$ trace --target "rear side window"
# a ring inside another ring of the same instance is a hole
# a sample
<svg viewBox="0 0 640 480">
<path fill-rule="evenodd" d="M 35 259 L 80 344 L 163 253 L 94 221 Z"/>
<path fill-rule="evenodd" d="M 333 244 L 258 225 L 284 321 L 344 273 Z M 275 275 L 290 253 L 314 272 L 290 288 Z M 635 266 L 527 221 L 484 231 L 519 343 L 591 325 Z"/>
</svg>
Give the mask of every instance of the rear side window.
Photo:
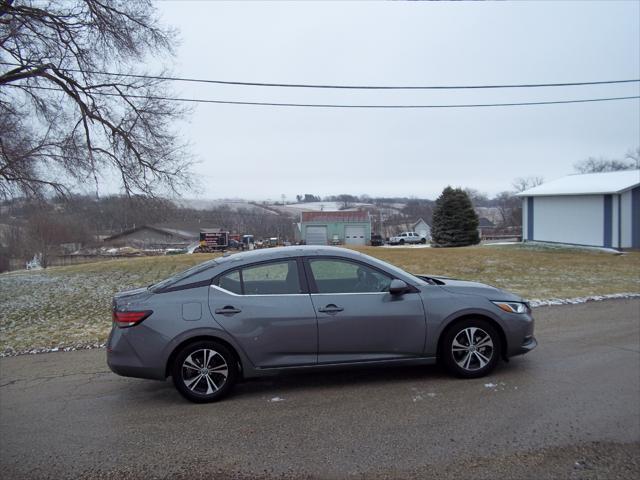
<svg viewBox="0 0 640 480">
<path fill-rule="evenodd" d="M 215 284 L 221 288 L 230 292 L 241 295 L 262 295 L 285 294 L 295 294 L 302 293 L 298 271 L 297 263 L 294 259 L 289 261 L 266 263 L 237 270 L 218 277 Z"/>
<path fill-rule="evenodd" d="M 318 293 L 366 293 L 383 292 L 388 291 L 392 278 L 374 269 L 358 263 L 340 260 L 330 259 L 325 260 L 310 260 L 310 267 L 317 287 Z"/>
<path fill-rule="evenodd" d="M 228 273 L 218 278 L 215 284 L 219 287 L 232 293 L 240 295 L 242 294 L 242 290 L 240 274 L 238 270 Z"/>
</svg>

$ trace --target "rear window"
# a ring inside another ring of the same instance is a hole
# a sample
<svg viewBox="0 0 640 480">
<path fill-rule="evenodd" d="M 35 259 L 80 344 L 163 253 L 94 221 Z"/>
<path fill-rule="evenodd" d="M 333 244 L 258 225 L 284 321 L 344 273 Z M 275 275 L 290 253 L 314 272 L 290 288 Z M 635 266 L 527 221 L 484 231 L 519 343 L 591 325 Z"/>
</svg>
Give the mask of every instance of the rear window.
<svg viewBox="0 0 640 480">
<path fill-rule="evenodd" d="M 223 289 L 239 295 L 261 295 L 294 294 L 302 293 L 296 260 L 273 262 L 251 266 L 229 272 L 217 278 L 213 283 Z"/>
</svg>

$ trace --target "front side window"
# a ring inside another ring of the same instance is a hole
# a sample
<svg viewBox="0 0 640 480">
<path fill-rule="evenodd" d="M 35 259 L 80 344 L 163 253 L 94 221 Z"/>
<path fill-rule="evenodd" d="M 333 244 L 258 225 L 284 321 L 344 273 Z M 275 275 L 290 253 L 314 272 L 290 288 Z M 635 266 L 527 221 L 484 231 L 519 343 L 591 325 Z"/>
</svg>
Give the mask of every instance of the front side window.
<svg viewBox="0 0 640 480">
<path fill-rule="evenodd" d="M 294 259 L 293 261 L 275 262 L 257 265 L 248 267 L 228 273 L 219 277 L 215 284 L 219 287 L 230 292 L 241 295 L 261 295 L 284 294 L 295 294 L 302 293 L 298 273 L 297 263 Z"/>
<path fill-rule="evenodd" d="M 359 263 L 334 259 L 328 259 L 324 260 L 310 260 L 310 267 L 317 287 L 318 293 L 364 293 L 383 292 L 388 291 L 392 278 L 383 273 Z"/>
</svg>

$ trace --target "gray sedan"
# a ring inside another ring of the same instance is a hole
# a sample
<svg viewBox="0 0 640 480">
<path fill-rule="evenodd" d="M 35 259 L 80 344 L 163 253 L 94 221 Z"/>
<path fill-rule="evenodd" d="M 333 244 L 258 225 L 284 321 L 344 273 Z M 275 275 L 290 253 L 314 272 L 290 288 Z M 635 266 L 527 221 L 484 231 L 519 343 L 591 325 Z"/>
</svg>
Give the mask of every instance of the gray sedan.
<svg viewBox="0 0 640 480">
<path fill-rule="evenodd" d="M 112 371 L 120 375 L 163 380 L 170 376 L 179 392 L 193 402 L 210 402 L 222 398 L 241 379 L 294 370 L 329 368 L 340 366 L 396 364 L 401 365 L 432 364 L 439 360 L 454 375 L 464 378 L 480 377 L 492 371 L 500 359 L 526 353 L 537 346 L 533 333 L 534 323 L 529 305 L 518 296 L 487 285 L 435 276 L 413 275 L 385 262 L 354 251 L 339 248 L 306 246 L 277 248 L 240 253 L 211 260 L 149 287 L 120 293 L 113 298 L 113 326 L 107 345 L 107 362 Z"/>
</svg>

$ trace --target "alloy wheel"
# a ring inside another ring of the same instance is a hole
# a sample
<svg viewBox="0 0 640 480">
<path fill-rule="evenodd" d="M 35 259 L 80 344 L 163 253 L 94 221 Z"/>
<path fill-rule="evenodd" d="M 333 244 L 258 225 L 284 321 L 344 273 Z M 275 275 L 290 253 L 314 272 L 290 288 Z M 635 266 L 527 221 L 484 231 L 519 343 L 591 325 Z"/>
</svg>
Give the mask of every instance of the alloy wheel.
<svg viewBox="0 0 640 480">
<path fill-rule="evenodd" d="M 189 354 L 185 359 L 181 367 L 182 379 L 185 385 L 191 392 L 202 395 L 210 395 L 221 389 L 226 383 L 229 373 L 229 369 L 224 357 L 219 353 L 213 349 L 204 348 L 195 351 Z"/>
<path fill-rule="evenodd" d="M 490 363 L 493 356 L 495 348 L 491 336 L 484 330 L 477 327 L 467 327 L 462 330 L 455 336 L 451 345 L 452 356 L 457 365 L 464 370 L 470 372 L 480 370 Z"/>
</svg>

